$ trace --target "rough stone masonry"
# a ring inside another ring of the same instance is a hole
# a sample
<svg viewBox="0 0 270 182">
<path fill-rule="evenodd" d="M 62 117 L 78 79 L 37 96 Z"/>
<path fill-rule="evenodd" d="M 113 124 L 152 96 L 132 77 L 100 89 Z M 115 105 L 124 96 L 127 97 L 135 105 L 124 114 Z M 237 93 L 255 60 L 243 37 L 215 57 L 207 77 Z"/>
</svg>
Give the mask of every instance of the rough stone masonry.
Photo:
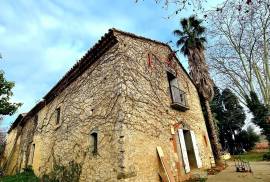
<svg viewBox="0 0 270 182">
<path fill-rule="evenodd" d="M 199 171 L 210 168 L 212 152 L 200 103 L 198 93 L 190 78 L 169 46 L 163 43 L 129 33 L 114 29 L 110 29 L 93 48 L 88 51 L 82 59 L 78 61 L 70 71 L 64 76 L 32 110 L 27 113 L 19 115 L 8 132 L 7 143 L 1 162 L 6 174 L 13 174 L 30 165 L 33 169 L 36 175 L 41 176 L 51 173 L 56 165 L 68 166 L 71 161 L 81 166 L 79 181 L 137 181 L 154 182 L 166 177 L 166 170 L 171 172 L 175 181 L 182 181 Z M 164 168 L 157 152 L 157 146 L 162 148 L 168 166 Z M 191 138 L 189 133 L 194 133 Z"/>
</svg>

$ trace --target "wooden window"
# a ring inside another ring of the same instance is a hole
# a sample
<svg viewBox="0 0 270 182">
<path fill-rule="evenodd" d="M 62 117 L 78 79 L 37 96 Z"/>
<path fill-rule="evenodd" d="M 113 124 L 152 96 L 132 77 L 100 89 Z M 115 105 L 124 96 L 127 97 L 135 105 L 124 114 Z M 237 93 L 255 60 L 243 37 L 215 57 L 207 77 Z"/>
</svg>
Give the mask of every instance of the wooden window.
<svg viewBox="0 0 270 182">
<path fill-rule="evenodd" d="M 185 172 L 188 173 L 190 172 L 190 168 L 188 156 L 186 145 L 184 136 L 184 132 L 183 129 L 178 129 L 179 143 L 180 143 L 183 162 L 184 164 Z"/>
<path fill-rule="evenodd" d="M 171 93 L 171 97 L 173 104 L 175 101 L 175 96 L 176 92 L 173 90 L 178 89 L 178 83 L 176 78 L 172 73 L 168 72 L 167 71 L 167 76 L 169 85 L 170 95 Z"/>
<path fill-rule="evenodd" d="M 59 124 L 60 122 L 60 115 L 61 117 L 60 113 L 61 115 L 61 111 L 60 107 L 56 109 L 56 124 Z"/>
<path fill-rule="evenodd" d="M 98 152 L 98 133 L 97 132 L 93 132 L 92 134 L 91 132 L 91 138 L 92 148 L 92 152 L 95 156 Z"/>
<path fill-rule="evenodd" d="M 200 154 L 199 145 L 198 145 L 194 131 L 190 131 L 190 133 L 192 141 L 194 151 L 195 155 L 196 163 L 198 168 L 202 168 L 202 162 Z"/>
<path fill-rule="evenodd" d="M 184 111 L 188 109 L 188 107 L 186 99 L 186 94 L 183 90 L 179 89 L 177 78 L 172 74 L 169 72 L 167 72 L 167 76 L 169 84 L 169 88 L 171 96 L 172 102 L 171 106 L 176 109 L 182 110 Z"/>
<path fill-rule="evenodd" d="M 178 129 L 179 142 L 181 147 L 181 151 L 183 160 L 184 166 L 186 173 L 189 173 L 192 167 L 193 168 L 202 168 L 202 160 L 200 154 L 199 145 L 198 145 L 194 131 L 190 130 L 188 130 Z"/>
<path fill-rule="evenodd" d="M 170 88 L 173 87 L 179 88 L 178 87 L 178 83 L 177 79 L 172 73 L 168 72 L 167 71 L 167 76 Z"/>
</svg>

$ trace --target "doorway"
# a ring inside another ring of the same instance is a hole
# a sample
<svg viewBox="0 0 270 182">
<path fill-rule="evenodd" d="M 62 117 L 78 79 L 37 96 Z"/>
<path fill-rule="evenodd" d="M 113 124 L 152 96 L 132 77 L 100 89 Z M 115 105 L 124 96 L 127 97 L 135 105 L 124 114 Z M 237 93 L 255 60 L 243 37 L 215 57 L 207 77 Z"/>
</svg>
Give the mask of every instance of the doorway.
<svg viewBox="0 0 270 182">
<path fill-rule="evenodd" d="M 190 172 L 191 169 L 200 168 L 202 167 L 202 161 L 200 156 L 200 152 L 198 146 L 194 131 L 190 130 L 178 129 L 179 141 L 181 149 L 182 157 L 186 173 Z"/>
<path fill-rule="evenodd" d="M 190 168 L 191 169 L 197 168 L 196 159 L 194 150 L 191 136 L 191 132 L 188 130 L 183 130 L 185 143 L 188 156 L 188 160 Z"/>
</svg>

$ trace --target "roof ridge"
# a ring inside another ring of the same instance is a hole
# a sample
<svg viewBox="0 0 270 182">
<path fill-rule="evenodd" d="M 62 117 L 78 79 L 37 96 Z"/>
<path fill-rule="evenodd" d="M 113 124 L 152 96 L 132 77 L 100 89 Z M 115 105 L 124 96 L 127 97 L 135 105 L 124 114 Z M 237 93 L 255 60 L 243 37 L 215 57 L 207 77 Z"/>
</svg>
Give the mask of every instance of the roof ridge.
<svg viewBox="0 0 270 182">
<path fill-rule="evenodd" d="M 149 41 L 155 42 L 156 43 L 161 44 L 165 46 L 169 46 L 169 45 L 161 41 L 159 41 L 149 38 L 139 35 L 129 32 L 117 29 L 118 28 L 112 28 L 108 30 L 110 31 L 117 32 L 122 34 L 137 38 L 142 39 Z"/>
</svg>

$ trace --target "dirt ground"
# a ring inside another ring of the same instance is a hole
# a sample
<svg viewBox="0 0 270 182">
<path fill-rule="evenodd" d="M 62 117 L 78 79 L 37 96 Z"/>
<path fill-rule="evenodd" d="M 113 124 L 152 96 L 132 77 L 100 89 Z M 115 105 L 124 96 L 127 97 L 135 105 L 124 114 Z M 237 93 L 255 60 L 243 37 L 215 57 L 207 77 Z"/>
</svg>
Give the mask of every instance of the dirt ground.
<svg viewBox="0 0 270 182">
<path fill-rule="evenodd" d="M 236 172 L 235 169 L 234 162 L 228 162 L 228 164 L 229 166 L 223 171 L 218 174 L 214 175 L 209 175 L 208 178 L 207 182 L 270 182 L 270 162 L 250 162 L 251 168 L 253 172 L 254 173 L 244 173 Z"/>
</svg>

